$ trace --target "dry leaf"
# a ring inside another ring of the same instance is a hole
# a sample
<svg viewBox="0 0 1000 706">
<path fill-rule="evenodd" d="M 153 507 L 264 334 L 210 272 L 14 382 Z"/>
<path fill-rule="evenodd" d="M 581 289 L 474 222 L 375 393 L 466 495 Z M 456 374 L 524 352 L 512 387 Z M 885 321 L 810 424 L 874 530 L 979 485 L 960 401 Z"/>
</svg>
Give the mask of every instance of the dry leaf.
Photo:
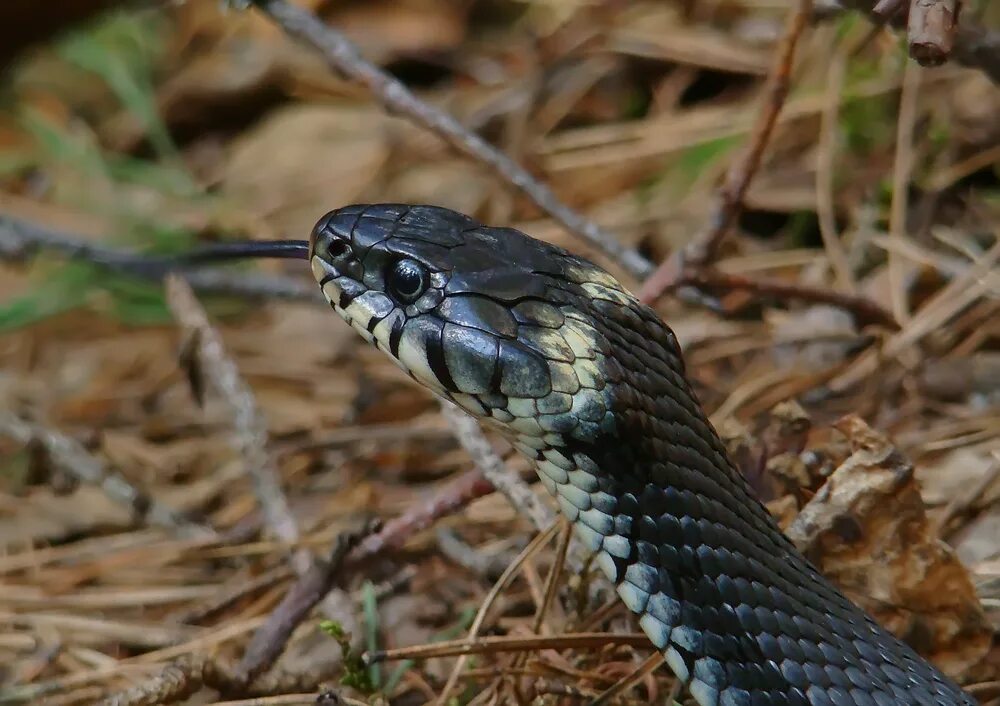
<svg viewBox="0 0 1000 706">
<path fill-rule="evenodd" d="M 373 106 L 342 105 L 294 105 L 274 112 L 259 125 L 236 140 L 229 159 L 223 168 L 223 188 L 228 195 L 252 208 L 255 214 L 287 237 L 306 237 L 317 219 L 329 209 L 358 201 L 391 154 L 387 132 L 391 119 Z"/>
<path fill-rule="evenodd" d="M 992 628 L 987 622 L 968 572 L 950 547 L 938 539 L 933 525 L 928 520 L 911 463 L 882 435 L 869 427 L 858 416 L 844 417 L 836 426 L 850 439 L 853 452 L 801 512 L 788 529 L 788 535 L 818 568 L 885 626 L 911 643 L 915 648 L 950 674 L 960 674 L 983 658 L 992 640 Z"/>
</svg>

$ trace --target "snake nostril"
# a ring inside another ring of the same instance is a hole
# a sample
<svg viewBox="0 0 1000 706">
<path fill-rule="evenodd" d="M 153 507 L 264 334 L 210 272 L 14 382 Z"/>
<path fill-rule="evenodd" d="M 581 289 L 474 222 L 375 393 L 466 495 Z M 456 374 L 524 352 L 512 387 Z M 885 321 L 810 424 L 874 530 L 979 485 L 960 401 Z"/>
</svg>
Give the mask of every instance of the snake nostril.
<svg viewBox="0 0 1000 706">
<path fill-rule="evenodd" d="M 335 240 L 330 242 L 327 250 L 329 258 L 332 260 L 338 260 L 347 256 L 351 251 L 350 245 L 345 240 Z"/>
</svg>

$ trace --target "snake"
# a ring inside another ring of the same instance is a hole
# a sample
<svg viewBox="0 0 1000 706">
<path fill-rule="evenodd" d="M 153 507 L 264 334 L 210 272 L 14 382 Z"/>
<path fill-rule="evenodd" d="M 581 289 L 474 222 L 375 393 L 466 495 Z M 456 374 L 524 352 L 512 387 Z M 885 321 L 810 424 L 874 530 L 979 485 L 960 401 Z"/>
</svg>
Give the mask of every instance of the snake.
<svg viewBox="0 0 1000 706">
<path fill-rule="evenodd" d="M 956 684 L 848 599 L 794 547 L 736 467 L 697 399 L 675 334 L 652 308 L 640 302 L 612 274 L 587 259 L 510 227 L 488 227 L 465 214 L 438 206 L 383 203 L 349 205 L 326 213 L 311 231 L 305 256 L 327 302 L 361 337 L 388 355 L 410 378 L 493 429 L 531 462 L 539 478 L 653 646 L 700 706 L 945 706 L 977 704 Z"/>
</svg>

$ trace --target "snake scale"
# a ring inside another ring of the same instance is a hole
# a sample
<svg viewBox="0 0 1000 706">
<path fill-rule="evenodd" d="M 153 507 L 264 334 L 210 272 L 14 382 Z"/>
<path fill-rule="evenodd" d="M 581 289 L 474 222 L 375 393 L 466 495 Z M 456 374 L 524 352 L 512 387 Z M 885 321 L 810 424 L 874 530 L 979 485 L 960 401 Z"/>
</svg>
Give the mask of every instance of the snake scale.
<svg viewBox="0 0 1000 706">
<path fill-rule="evenodd" d="M 736 469 L 693 393 L 676 337 L 652 309 L 638 302 L 613 276 L 587 260 L 511 228 L 489 228 L 463 214 L 439 207 L 380 204 L 347 206 L 324 215 L 311 233 L 308 255 L 311 269 L 329 303 L 360 335 L 390 356 L 410 377 L 500 432 L 530 461 L 587 548 L 668 665 L 701 706 L 863 706 L 976 704 L 975 700 L 849 601 L 794 548 Z"/>
</svg>

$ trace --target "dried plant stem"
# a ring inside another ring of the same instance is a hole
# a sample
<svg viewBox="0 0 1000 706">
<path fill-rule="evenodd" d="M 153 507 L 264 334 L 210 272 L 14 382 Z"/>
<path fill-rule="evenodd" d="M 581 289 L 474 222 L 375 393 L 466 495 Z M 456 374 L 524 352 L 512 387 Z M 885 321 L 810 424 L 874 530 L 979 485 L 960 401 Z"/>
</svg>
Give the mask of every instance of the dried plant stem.
<svg viewBox="0 0 1000 706">
<path fill-rule="evenodd" d="M 472 501 L 495 491 L 493 484 L 477 469 L 465 473 L 448 483 L 428 502 L 414 505 L 405 514 L 386 523 L 382 530 L 363 539 L 347 558 L 347 564 L 353 566 L 369 558 L 387 550 L 401 547 L 414 533 L 430 527 L 438 518 L 452 514 Z"/>
<path fill-rule="evenodd" d="M 909 201 L 908 192 L 913 161 L 913 134 L 916 117 L 921 69 L 918 65 L 907 62 L 904 72 L 901 92 L 893 173 L 893 192 L 890 213 L 890 240 L 899 247 L 906 240 L 908 208 Z M 892 311 L 898 322 L 905 323 L 910 316 L 902 265 L 897 247 L 888 252 L 888 272 L 890 287 Z"/>
<path fill-rule="evenodd" d="M 279 540 L 293 546 L 299 539 L 299 531 L 267 450 L 267 427 L 249 387 L 242 378 L 235 363 L 227 355 L 220 336 L 211 325 L 205 312 L 186 282 L 176 275 L 169 275 L 166 284 L 168 305 L 184 331 L 185 339 L 191 342 L 198 367 L 226 404 L 232 420 L 235 438 L 234 443 L 244 461 L 246 470 L 253 484 L 257 501 L 262 510 L 267 526 Z M 308 570 L 311 560 L 306 550 L 298 550 L 293 557 L 293 565 L 300 575 Z"/>
<path fill-rule="evenodd" d="M 506 586 L 511 582 L 523 563 L 549 541 L 559 527 L 558 523 L 553 522 L 550 527 L 536 535 L 504 572 L 495 583 L 483 601 L 469 629 L 468 640 L 475 640 L 485 621 L 490 609 Z M 440 706 L 444 706 L 448 703 L 449 695 L 454 687 L 466 663 L 465 655 L 462 655 L 456 662 L 444 686 L 436 703 Z"/>
<path fill-rule="evenodd" d="M 406 659 L 428 659 L 440 657 L 461 656 L 488 653 L 529 650 L 585 648 L 583 647 L 601 648 L 611 644 L 616 644 L 643 647 L 649 647 L 649 639 L 642 633 L 622 634 L 596 632 L 592 633 L 574 633 L 546 636 L 514 637 L 480 637 L 371 652 L 364 655 L 365 662 L 370 664 L 378 662 Z"/>
<path fill-rule="evenodd" d="M 462 125 L 451 115 L 419 99 L 401 82 L 364 59 L 356 47 L 344 36 L 326 25 L 313 14 L 284 0 L 254 0 L 254 4 L 281 26 L 286 33 L 308 43 L 320 52 L 331 67 L 367 88 L 388 111 L 406 117 L 439 137 L 458 151 L 475 159 L 527 196 L 540 208 L 575 234 L 585 239 L 601 251 L 621 264 L 633 275 L 642 278 L 652 270 L 650 263 L 636 251 L 625 247 L 610 233 L 561 202 L 551 189 L 505 154 Z"/>
<path fill-rule="evenodd" d="M 678 250 L 660 266 L 642 285 L 639 294 L 641 300 L 648 303 L 656 301 L 663 293 L 673 290 L 678 284 L 677 279 L 687 265 L 701 266 L 713 262 L 720 244 L 742 209 L 743 201 L 751 183 L 762 162 L 763 155 L 777 123 L 777 119 L 788 93 L 796 46 L 807 25 L 812 12 L 812 0 L 799 0 L 797 7 L 790 14 L 782 40 L 777 50 L 764 101 L 752 131 L 749 144 L 741 158 L 732 163 L 723 184 L 714 197 L 707 228 L 682 249 Z"/>
<path fill-rule="evenodd" d="M 545 619 L 553 603 L 566 560 L 568 549 L 572 535 L 572 525 L 562 516 L 559 521 L 561 528 L 552 566 L 546 580 L 543 601 L 538 607 L 532 623 L 532 632 L 539 633 L 545 624 Z"/>
<path fill-rule="evenodd" d="M 112 695 L 99 702 L 99 706 L 163 706 L 183 701 L 206 686 L 228 695 L 261 695 L 284 694 L 316 688 L 317 681 L 314 677 L 280 674 L 260 680 L 251 686 L 236 675 L 231 665 L 220 658 L 211 658 L 200 655 L 190 655 L 179 659 L 168 665 L 157 675 L 132 688 Z"/>
<path fill-rule="evenodd" d="M 102 701 L 98 706 L 154 706 L 178 702 L 192 695 L 202 687 L 209 662 L 202 657 L 192 657 L 169 665 L 154 677 L 128 690 L 111 696 Z"/>
<path fill-rule="evenodd" d="M 54 467 L 72 477 L 101 489 L 109 498 L 127 507 L 137 518 L 158 526 L 170 528 L 183 537 L 202 538 L 214 537 L 215 533 L 211 528 L 196 524 L 182 514 L 157 500 L 119 474 L 112 472 L 99 460 L 92 455 L 78 442 L 70 437 L 39 425 L 26 422 L 8 413 L 0 412 L 0 434 L 11 438 L 22 444 L 38 443 L 44 450 Z"/>
<path fill-rule="evenodd" d="M 280 655 L 295 629 L 315 606 L 332 590 L 341 574 L 342 565 L 349 552 L 359 541 L 361 534 L 346 533 L 339 536 L 329 558 L 325 561 L 314 562 L 309 569 L 293 587 L 286 593 L 281 602 L 270 615 L 268 621 L 255 633 L 236 670 L 238 681 L 249 683 L 258 675 L 270 668 Z M 365 530 L 362 534 L 370 534 Z"/>
<path fill-rule="evenodd" d="M 696 270 L 690 269 L 681 273 L 677 280 L 678 285 L 689 285 L 708 290 L 743 291 L 765 296 L 816 303 L 830 304 L 850 312 L 861 326 L 872 324 L 898 329 L 899 325 L 889 311 L 864 296 L 844 294 L 829 289 L 773 280 L 756 279 L 704 269 Z"/>
<path fill-rule="evenodd" d="M 838 49 L 833 58 L 827 76 L 826 104 L 823 111 L 816 172 L 817 212 L 821 235 L 826 253 L 839 288 L 846 293 L 855 294 L 856 289 L 848 258 L 836 227 L 834 200 L 834 167 L 838 127 L 837 122 L 841 92 L 843 88 L 847 61 L 846 52 Z"/>
</svg>

